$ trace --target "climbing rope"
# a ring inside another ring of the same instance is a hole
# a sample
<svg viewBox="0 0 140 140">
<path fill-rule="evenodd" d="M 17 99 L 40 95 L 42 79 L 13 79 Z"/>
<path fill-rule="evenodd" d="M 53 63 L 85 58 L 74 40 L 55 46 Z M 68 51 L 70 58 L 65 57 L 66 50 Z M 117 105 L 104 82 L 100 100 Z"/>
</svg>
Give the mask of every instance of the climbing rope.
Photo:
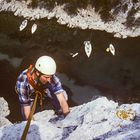
<svg viewBox="0 0 140 140">
<path fill-rule="evenodd" d="M 35 99 L 31 110 L 30 114 L 28 118 L 28 120 L 23 133 L 21 139 L 22 140 L 26 140 L 27 132 L 28 134 L 28 129 L 29 129 L 32 118 L 35 111 L 37 100 L 38 96 L 40 96 L 40 105 L 42 105 L 42 94 L 38 91 L 36 91 L 35 94 Z"/>
</svg>

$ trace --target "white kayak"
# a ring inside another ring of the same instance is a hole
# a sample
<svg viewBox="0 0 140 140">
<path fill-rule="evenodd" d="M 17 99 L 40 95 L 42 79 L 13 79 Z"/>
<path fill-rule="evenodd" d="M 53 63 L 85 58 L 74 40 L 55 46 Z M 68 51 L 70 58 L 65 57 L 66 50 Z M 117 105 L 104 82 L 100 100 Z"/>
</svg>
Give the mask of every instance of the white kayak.
<svg viewBox="0 0 140 140">
<path fill-rule="evenodd" d="M 113 45 L 111 43 L 108 48 L 106 50 L 108 53 L 109 51 L 113 54 L 111 55 L 115 55 L 115 49 Z"/>
<path fill-rule="evenodd" d="M 90 57 L 92 50 L 92 46 L 90 41 L 84 41 L 85 48 L 85 52 L 88 57 Z"/>
<path fill-rule="evenodd" d="M 76 53 L 70 53 L 70 54 L 73 58 L 77 56 L 79 53 L 78 52 Z"/>
<path fill-rule="evenodd" d="M 75 57 L 79 54 L 77 53 L 76 53 L 71 56 L 74 57 Z"/>
<path fill-rule="evenodd" d="M 31 31 L 32 35 L 36 30 L 37 28 L 37 24 L 34 23 L 32 26 Z"/>
<path fill-rule="evenodd" d="M 115 49 L 113 45 L 111 43 L 109 46 L 109 49 L 113 56 L 114 54 L 115 56 Z"/>
<path fill-rule="evenodd" d="M 25 21 L 22 21 L 21 26 L 20 24 L 19 30 L 22 31 L 27 25 L 28 21 L 27 20 L 23 20 Z"/>
</svg>

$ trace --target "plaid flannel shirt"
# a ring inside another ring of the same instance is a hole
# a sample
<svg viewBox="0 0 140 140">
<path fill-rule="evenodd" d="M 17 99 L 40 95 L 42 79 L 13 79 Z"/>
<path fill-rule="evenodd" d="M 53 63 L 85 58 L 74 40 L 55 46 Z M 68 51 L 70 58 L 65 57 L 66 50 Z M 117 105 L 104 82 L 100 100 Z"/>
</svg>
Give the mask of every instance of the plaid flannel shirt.
<svg viewBox="0 0 140 140">
<path fill-rule="evenodd" d="M 31 100 L 34 100 L 34 95 L 35 91 L 33 87 L 30 85 L 26 74 L 27 70 L 27 69 L 23 71 L 19 76 L 17 80 L 16 85 L 15 87 L 17 92 L 18 92 L 19 100 L 21 104 L 29 104 L 33 101 Z M 43 89 L 44 91 L 44 93 L 47 93 L 45 95 L 51 98 L 54 98 L 50 95 L 53 94 L 58 94 L 62 92 L 64 92 L 66 91 L 62 88 L 61 83 L 59 79 L 56 75 L 53 75 L 52 77 L 52 81 L 54 81 L 50 83 L 45 85 Z"/>
</svg>

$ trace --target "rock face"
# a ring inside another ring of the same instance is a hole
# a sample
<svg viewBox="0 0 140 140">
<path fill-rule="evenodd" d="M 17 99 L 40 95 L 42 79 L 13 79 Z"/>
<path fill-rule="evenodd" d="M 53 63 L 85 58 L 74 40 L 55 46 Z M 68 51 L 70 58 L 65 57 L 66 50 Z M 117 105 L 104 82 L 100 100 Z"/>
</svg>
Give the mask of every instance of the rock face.
<svg viewBox="0 0 140 140">
<path fill-rule="evenodd" d="M 38 113 L 34 115 L 34 119 L 31 123 L 30 129 L 29 129 L 27 137 L 27 140 L 66 140 L 64 139 L 71 140 L 78 140 L 76 139 L 85 140 L 90 140 L 94 139 L 97 140 L 102 140 L 106 139 L 113 140 L 115 139 L 120 140 L 125 140 L 132 139 L 139 140 L 140 138 L 140 124 L 139 126 L 140 120 L 140 104 L 124 104 L 120 106 L 116 103 L 113 101 L 109 101 L 107 98 L 103 97 L 90 102 L 89 103 L 78 106 L 71 108 L 71 113 L 65 118 L 56 116 L 53 111 L 45 111 Z M 23 123 L 17 124 L 4 126 L 0 128 L 0 139 L 5 140 L 11 139 L 14 140 L 21 139 L 22 134 L 26 124 L 26 122 L 21 122 Z M 124 114 L 122 114 L 118 116 L 116 113 L 122 109 Z M 131 118 L 129 113 L 135 112 L 135 116 Z"/>
<path fill-rule="evenodd" d="M 0 127 L 4 125 L 11 124 L 11 123 L 8 119 L 4 118 L 10 114 L 10 112 L 8 106 L 8 104 L 4 99 L 2 96 L 0 99 Z"/>
</svg>

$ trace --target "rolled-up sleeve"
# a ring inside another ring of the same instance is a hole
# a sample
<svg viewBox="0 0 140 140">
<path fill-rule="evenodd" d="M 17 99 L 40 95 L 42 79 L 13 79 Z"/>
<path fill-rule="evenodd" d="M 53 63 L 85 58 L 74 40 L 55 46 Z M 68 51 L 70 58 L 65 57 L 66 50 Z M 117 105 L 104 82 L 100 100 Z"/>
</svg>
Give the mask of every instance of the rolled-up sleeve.
<svg viewBox="0 0 140 140">
<path fill-rule="evenodd" d="M 63 89 L 60 81 L 59 78 L 54 75 L 53 78 L 54 84 L 52 85 L 52 89 L 54 94 L 58 94 L 66 91 Z"/>
</svg>

